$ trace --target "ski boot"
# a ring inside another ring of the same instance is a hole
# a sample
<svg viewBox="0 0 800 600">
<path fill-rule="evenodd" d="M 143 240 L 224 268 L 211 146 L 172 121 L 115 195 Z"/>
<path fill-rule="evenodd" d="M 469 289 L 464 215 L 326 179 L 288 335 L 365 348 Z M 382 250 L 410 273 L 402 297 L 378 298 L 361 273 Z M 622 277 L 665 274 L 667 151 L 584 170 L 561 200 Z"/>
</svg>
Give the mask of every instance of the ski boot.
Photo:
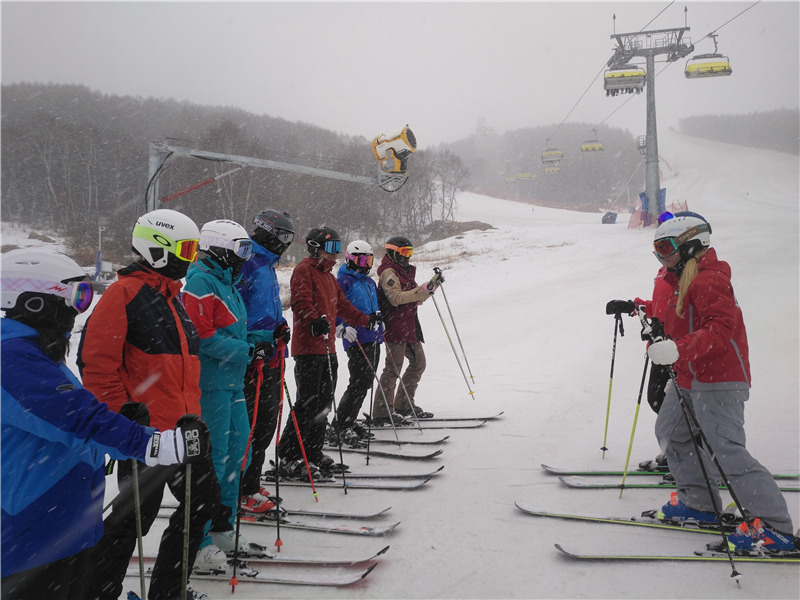
<svg viewBox="0 0 800 600">
<path fill-rule="evenodd" d="M 269 491 L 262 486 L 257 493 L 251 495 L 243 496 L 240 505 L 240 510 L 246 513 L 255 514 L 263 514 L 273 509 L 280 500 L 271 496 Z"/>
<path fill-rule="evenodd" d="M 217 546 L 212 543 L 200 549 L 195 560 L 193 572 L 197 574 L 220 574 L 225 573 L 225 569 L 227 564 L 227 557 L 223 551 Z"/>
<path fill-rule="evenodd" d="M 780 553 L 793 552 L 797 549 L 792 535 L 778 532 L 764 525 L 760 518 L 755 518 L 750 526 L 747 522 L 740 523 L 734 532 L 728 536 L 727 541 L 728 548 L 733 552 L 738 554 L 759 553 Z M 715 544 L 708 544 L 708 550 L 725 552 L 722 541 Z"/>
<path fill-rule="evenodd" d="M 639 469 L 645 471 L 668 471 L 669 469 L 666 458 L 664 454 L 659 454 L 654 460 L 648 461 L 644 461 L 639 463 Z"/>
<path fill-rule="evenodd" d="M 699 511 L 689 508 L 678 499 L 676 492 L 672 492 L 670 500 L 658 511 L 653 515 L 656 519 L 678 523 L 717 523 L 716 513 Z M 652 513 L 652 511 L 647 512 Z"/>
<path fill-rule="evenodd" d="M 316 481 L 320 473 L 320 468 L 314 463 L 310 461 L 307 468 L 304 459 L 300 458 L 290 462 L 281 461 L 285 470 L 286 475 L 285 476 L 287 479 L 299 481 L 308 481 L 312 478 Z"/>
</svg>

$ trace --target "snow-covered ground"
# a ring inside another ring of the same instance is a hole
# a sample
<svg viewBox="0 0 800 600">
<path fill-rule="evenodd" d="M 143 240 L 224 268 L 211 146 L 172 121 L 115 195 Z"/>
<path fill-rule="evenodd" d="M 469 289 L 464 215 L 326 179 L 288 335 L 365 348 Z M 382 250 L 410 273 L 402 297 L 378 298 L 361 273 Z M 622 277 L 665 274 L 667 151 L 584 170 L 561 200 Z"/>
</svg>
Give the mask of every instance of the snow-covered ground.
<svg viewBox="0 0 800 600">
<path fill-rule="evenodd" d="M 602 225 L 599 214 L 572 212 L 462 194 L 457 219 L 489 222 L 497 229 L 425 245 L 415 256 L 420 281 L 439 265 L 446 273 L 445 289 L 475 378 L 474 399 L 469 395 L 432 301 L 420 308 L 429 364 L 418 393 L 418 405 L 440 415 L 480 415 L 506 411 L 502 418 L 473 431 L 426 432 L 425 437 L 451 434 L 441 457 L 430 463 L 445 466 L 443 473 L 415 492 L 320 490 L 319 508 L 342 510 L 393 508 L 380 522 L 402 522 L 386 539 L 282 530 L 283 555 L 352 556 L 392 545 L 372 574 L 357 585 L 341 589 L 240 584 L 235 598 L 795 598 L 800 594 L 800 569 L 790 565 L 741 564 L 742 590 L 737 589 L 727 564 L 625 563 L 577 563 L 557 554 L 554 542 L 579 549 L 684 554 L 703 547 L 708 536 L 533 518 L 516 510 L 514 500 L 524 500 L 546 508 L 628 517 L 664 504 L 670 493 L 658 490 L 600 491 L 567 489 L 540 468 L 541 463 L 582 468 L 623 468 L 645 356 L 636 320 L 625 318 L 626 336 L 618 339 L 606 457 L 601 459 L 614 322 L 604 311 L 609 299 L 649 298 L 658 264 L 652 254 L 652 230 L 628 230 L 626 214 L 614 225 Z M 681 173 L 668 183 L 668 201 L 685 200 L 713 224 L 712 244 L 733 269 L 733 284 L 748 327 L 753 384 L 746 412 L 749 450 L 769 469 L 788 472 L 800 469 L 798 353 L 799 246 L 798 157 L 714 143 L 664 131 L 660 150 Z M 652 431 L 655 417 L 645 402 L 640 411 L 631 462 L 635 464 L 659 453 Z M 373 459 L 368 468 L 356 454 L 346 460 L 354 470 L 426 470 L 430 464 Z M 310 491 L 298 488 L 281 489 L 286 505 L 313 507 Z M 243 534 L 251 541 L 273 545 L 275 529 L 243 525 Z M 199 580 L 192 585 L 217 599 L 231 597 L 230 586 Z M 786 494 L 796 528 L 800 523 L 800 494 Z M 144 543 L 155 552 L 163 524 L 158 522 Z M 347 379 L 345 355 L 340 351 L 339 395 Z M 128 578 L 125 589 L 138 590 L 138 580 Z M 442 296 L 437 294 L 438 305 L 447 317 Z M 109 495 L 116 485 L 109 477 Z"/>
</svg>

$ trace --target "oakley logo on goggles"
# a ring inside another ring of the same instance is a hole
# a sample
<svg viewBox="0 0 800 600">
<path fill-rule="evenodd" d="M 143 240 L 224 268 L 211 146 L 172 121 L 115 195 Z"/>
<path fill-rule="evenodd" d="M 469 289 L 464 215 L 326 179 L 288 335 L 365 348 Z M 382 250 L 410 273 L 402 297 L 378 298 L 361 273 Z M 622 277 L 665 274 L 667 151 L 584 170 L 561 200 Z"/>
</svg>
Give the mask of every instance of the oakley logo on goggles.
<svg viewBox="0 0 800 600">
<path fill-rule="evenodd" d="M 395 251 L 402 256 L 407 258 L 412 256 L 414 250 L 412 246 L 399 247 L 395 245 L 391 244 L 386 244 L 384 248 Z"/>
<path fill-rule="evenodd" d="M 24 278 L 2 278 L 2 291 L 36 292 L 54 295 L 64 298 L 67 305 L 74 308 L 80 313 L 85 312 L 91 305 L 93 297 L 93 289 L 91 283 L 87 281 L 75 281 L 58 283 L 43 280 Z"/>
<path fill-rule="evenodd" d="M 351 261 L 359 267 L 371 267 L 373 263 L 373 255 L 369 254 L 354 254 L 346 253 L 345 255 L 346 259 Z"/>
<path fill-rule="evenodd" d="M 197 254 L 199 239 L 194 239 L 180 240 L 176 241 L 155 230 L 138 224 L 134 226 L 133 235 L 139 238 L 153 241 L 163 247 L 169 252 L 174 254 L 180 259 L 189 262 L 194 262 Z"/>
<path fill-rule="evenodd" d="M 253 248 L 253 242 L 249 239 L 228 240 L 228 239 L 211 236 L 201 236 L 199 245 L 203 248 L 207 248 L 212 246 L 222 248 L 233 251 L 236 255 L 244 260 L 249 260 L 252 254 Z"/>
<path fill-rule="evenodd" d="M 254 220 L 254 225 L 267 231 L 276 237 L 282 244 L 288 245 L 292 243 L 294 237 L 294 233 L 286 230 L 276 228 L 271 224 L 256 217 Z"/>
<path fill-rule="evenodd" d="M 697 235 L 701 233 L 710 232 L 710 227 L 707 223 L 692 227 L 679 235 L 675 237 L 662 239 L 654 241 L 654 249 L 657 255 L 662 258 L 666 258 L 676 252 L 681 245 Z"/>
</svg>

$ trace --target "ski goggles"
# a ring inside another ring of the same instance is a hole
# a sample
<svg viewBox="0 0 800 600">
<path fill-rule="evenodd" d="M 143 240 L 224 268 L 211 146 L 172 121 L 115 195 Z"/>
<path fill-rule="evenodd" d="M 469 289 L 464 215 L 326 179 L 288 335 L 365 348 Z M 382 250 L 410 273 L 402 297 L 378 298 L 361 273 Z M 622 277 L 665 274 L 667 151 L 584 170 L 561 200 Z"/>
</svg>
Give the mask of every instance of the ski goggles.
<svg viewBox="0 0 800 600">
<path fill-rule="evenodd" d="M 661 213 L 658 217 L 658 224 L 662 224 L 667 221 L 673 218 L 674 218 L 674 216 L 671 212 L 667 211 Z"/>
<path fill-rule="evenodd" d="M 326 253 L 331 254 L 339 254 L 341 249 L 341 240 L 329 240 L 331 241 L 326 241 L 322 248 Z"/>
<path fill-rule="evenodd" d="M 136 224 L 133 231 L 133 236 L 154 242 L 163 247 L 178 258 L 188 262 L 194 262 L 196 258 L 199 243 L 199 239 L 173 240 L 160 232 L 145 226 Z"/>
<path fill-rule="evenodd" d="M 346 253 L 345 255 L 346 259 L 353 262 L 356 266 L 364 268 L 367 267 L 371 267 L 373 264 L 373 258 L 374 258 L 372 254 L 354 254 Z"/>
<path fill-rule="evenodd" d="M 93 296 L 93 289 L 91 283 L 87 281 L 78 281 L 56 282 L 36 279 L 22 278 L 2 278 L 2 291 L 35 292 L 54 295 L 65 299 L 66 304 L 81 313 L 85 312 L 92 304 Z"/>
<path fill-rule="evenodd" d="M 279 229 L 270 223 L 256 217 L 254 220 L 254 225 L 265 230 L 273 235 L 282 243 L 286 245 L 291 244 L 294 238 L 294 232 L 282 229 Z"/>
<path fill-rule="evenodd" d="M 399 247 L 395 245 L 391 244 L 386 244 L 385 247 L 386 249 L 395 251 L 399 254 L 404 257 L 409 258 L 413 255 L 414 250 L 412 246 Z"/>
<path fill-rule="evenodd" d="M 248 238 L 244 238 L 235 240 L 230 240 L 214 236 L 201 236 L 199 245 L 201 248 L 218 247 L 230 250 L 240 258 L 246 261 L 251 258 L 253 250 L 253 241 Z"/>
<path fill-rule="evenodd" d="M 665 259 L 675 253 L 678 249 L 678 245 L 675 240 L 675 238 L 666 238 L 654 241 L 654 250 L 657 256 L 663 259 Z"/>
</svg>

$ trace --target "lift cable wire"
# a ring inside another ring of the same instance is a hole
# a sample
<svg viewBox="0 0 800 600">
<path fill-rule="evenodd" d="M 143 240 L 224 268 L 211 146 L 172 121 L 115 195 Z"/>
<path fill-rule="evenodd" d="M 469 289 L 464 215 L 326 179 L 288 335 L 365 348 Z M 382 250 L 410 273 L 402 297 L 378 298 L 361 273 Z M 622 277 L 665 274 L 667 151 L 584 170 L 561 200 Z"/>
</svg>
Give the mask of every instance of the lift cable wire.
<svg viewBox="0 0 800 600">
<path fill-rule="evenodd" d="M 675 0 L 671 0 L 673 1 L 671 2 L 649 22 L 641 29 L 638 31 L 641 32 L 645 30 L 645 29 L 673 4 L 674 4 Z"/>
</svg>

